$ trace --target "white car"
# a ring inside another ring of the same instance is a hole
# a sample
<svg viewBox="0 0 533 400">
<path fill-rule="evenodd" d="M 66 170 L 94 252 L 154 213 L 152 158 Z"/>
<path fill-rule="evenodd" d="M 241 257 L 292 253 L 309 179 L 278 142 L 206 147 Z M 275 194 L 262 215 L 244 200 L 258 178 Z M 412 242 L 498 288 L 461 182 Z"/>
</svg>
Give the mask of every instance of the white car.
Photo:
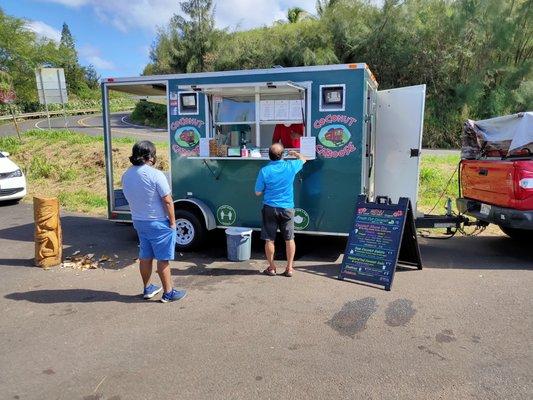
<svg viewBox="0 0 533 400">
<path fill-rule="evenodd" d="M 27 194 L 27 190 L 26 179 L 22 171 L 14 162 L 9 159 L 9 153 L 0 151 L 0 201 L 8 201 L 19 200 Z"/>
</svg>

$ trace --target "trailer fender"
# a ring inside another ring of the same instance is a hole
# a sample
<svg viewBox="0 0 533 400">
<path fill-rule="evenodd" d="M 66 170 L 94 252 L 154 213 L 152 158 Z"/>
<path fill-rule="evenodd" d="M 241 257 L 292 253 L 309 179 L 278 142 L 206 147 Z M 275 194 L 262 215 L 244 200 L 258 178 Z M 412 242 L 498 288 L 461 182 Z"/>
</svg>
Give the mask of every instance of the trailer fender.
<svg viewBox="0 0 533 400">
<path fill-rule="evenodd" d="M 216 228 L 216 224 L 215 217 L 213 213 L 209 207 L 201 200 L 194 198 L 183 199 L 175 200 L 174 203 L 175 208 L 179 208 L 180 204 L 182 206 L 186 205 L 190 207 L 191 206 L 199 210 L 203 216 L 207 230 L 212 230 Z"/>
</svg>

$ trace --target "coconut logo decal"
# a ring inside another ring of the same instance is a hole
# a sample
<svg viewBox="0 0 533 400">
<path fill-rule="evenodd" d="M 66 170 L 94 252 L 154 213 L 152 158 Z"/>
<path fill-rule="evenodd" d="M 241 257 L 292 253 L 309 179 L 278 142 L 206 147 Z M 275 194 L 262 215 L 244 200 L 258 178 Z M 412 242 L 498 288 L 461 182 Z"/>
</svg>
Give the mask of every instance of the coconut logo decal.
<svg viewBox="0 0 533 400">
<path fill-rule="evenodd" d="M 341 147 L 347 144 L 351 138 L 351 134 L 345 126 L 338 124 L 324 126 L 320 131 L 318 137 L 320 143 L 326 147 L 331 148 L 336 148 Z"/>
<path fill-rule="evenodd" d="M 197 146 L 199 142 L 200 136 L 198 130 L 194 127 L 190 126 L 186 126 L 177 130 L 174 136 L 175 141 L 180 147 L 184 148 L 191 149 Z"/>
<path fill-rule="evenodd" d="M 206 123 L 200 119 L 194 118 L 183 117 L 171 122 L 170 126 L 171 136 L 174 139 L 171 147 L 173 152 L 181 156 L 197 156 L 199 152 L 200 131 Z"/>
<path fill-rule="evenodd" d="M 318 119 L 313 122 L 313 127 L 320 130 L 317 136 L 319 142 L 316 146 L 316 152 L 324 158 L 338 158 L 347 156 L 357 150 L 351 139 L 351 135 L 349 127 L 357 122 L 356 118 L 345 115 L 335 114 L 329 114 L 324 117 Z"/>
</svg>

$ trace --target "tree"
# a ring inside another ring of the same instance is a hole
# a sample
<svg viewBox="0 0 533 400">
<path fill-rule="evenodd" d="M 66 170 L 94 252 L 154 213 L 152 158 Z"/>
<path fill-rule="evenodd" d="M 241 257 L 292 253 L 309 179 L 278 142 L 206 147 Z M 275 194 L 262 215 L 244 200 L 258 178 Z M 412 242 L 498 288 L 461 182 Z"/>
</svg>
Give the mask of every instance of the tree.
<svg viewBox="0 0 533 400">
<path fill-rule="evenodd" d="M 59 54 L 57 46 L 53 41 L 45 39 L 38 39 L 35 34 L 26 27 L 24 20 L 7 15 L 0 8 L 0 70 L 8 73 L 11 77 L 15 91 L 17 92 L 18 104 L 25 106 L 37 100 L 37 93 L 35 83 L 35 68 L 40 65 L 46 62 L 55 65 L 59 60 Z"/>
<path fill-rule="evenodd" d="M 98 73 L 95 68 L 92 64 L 89 64 L 88 66 L 84 68 L 84 72 L 85 78 L 87 85 L 90 89 L 98 89 L 101 76 Z"/>
<path fill-rule="evenodd" d="M 159 31 L 151 53 L 151 62 L 144 73 L 160 73 L 267 68 L 274 65 L 291 66 L 343 63 L 366 62 L 377 77 L 381 89 L 421 84 L 427 84 L 424 137 L 424 144 L 431 146 L 457 146 L 462 124 L 465 118 L 478 119 L 533 109 L 533 0 L 384 0 L 379 7 L 374 0 L 317 0 L 317 17 L 309 18 L 301 8 L 295 7 L 288 10 L 287 19 L 290 23 L 275 23 L 271 26 L 242 31 L 227 32 L 214 29 L 212 1 L 197 1 L 182 2 L 182 9 L 187 19 L 176 15 L 169 25 Z"/>
<path fill-rule="evenodd" d="M 78 62 L 74 39 L 67 25 L 64 24 L 60 43 L 38 36 L 26 26 L 26 20 L 6 15 L 0 7 L 0 76 L 1 86 L 5 87 L 9 81 L 17 94 L 16 105 L 23 111 L 35 111 L 39 108 L 35 78 L 35 69 L 41 67 L 63 67 L 65 71 L 70 97 L 93 98 L 98 95 L 97 87 L 99 78 L 93 66 L 85 68 L 81 67 Z M 5 113 L 7 108 L 0 106 L 0 113 Z M 90 84 L 93 89 L 88 88 L 88 84 Z M 9 79 L 5 78 L 9 73 Z"/>
<path fill-rule="evenodd" d="M 77 93 L 85 89 L 86 84 L 85 79 L 85 70 L 79 65 L 77 52 L 75 46 L 75 41 L 67 24 L 63 23 L 59 47 L 59 51 L 61 55 L 61 61 L 59 66 L 64 69 L 67 86 L 70 92 Z"/>
<path fill-rule="evenodd" d="M 322 17 L 326 12 L 329 9 L 334 8 L 335 4 L 339 2 L 339 0 L 317 0 L 316 5 L 317 12 L 318 16 Z"/>
<path fill-rule="evenodd" d="M 177 31 L 173 34 L 178 34 L 182 40 L 179 44 L 179 38 L 174 38 L 177 45 L 175 49 L 175 56 L 184 56 L 187 61 L 186 68 L 187 72 L 205 71 L 205 59 L 207 55 L 214 47 L 214 13 L 212 0 L 188 0 L 180 3 L 181 10 L 189 17 L 187 19 L 179 15 L 174 15 L 171 22 L 171 26 Z"/>
<path fill-rule="evenodd" d="M 288 8 L 290 9 L 287 12 L 287 20 L 291 23 L 295 23 L 307 18 L 310 18 L 311 16 L 308 12 L 303 9 L 299 7 Z"/>
<path fill-rule="evenodd" d="M 205 71 L 209 63 L 208 59 L 215 49 L 218 38 L 224 33 L 214 28 L 214 9 L 212 0 L 189 0 L 180 3 L 181 11 L 185 16 L 174 14 L 167 27 L 159 28 L 150 52 L 150 63 L 145 69 L 144 74 L 151 73 L 194 72 Z"/>
<path fill-rule="evenodd" d="M 12 82 L 12 78 L 7 72 L 0 70 L 0 104 L 7 104 L 15 99 L 15 94 L 13 90 Z"/>
<path fill-rule="evenodd" d="M 68 26 L 64 21 L 62 28 L 59 49 L 65 52 L 70 52 L 70 61 L 77 63 L 78 61 L 77 56 L 77 52 L 75 48 L 75 41 Z"/>
</svg>

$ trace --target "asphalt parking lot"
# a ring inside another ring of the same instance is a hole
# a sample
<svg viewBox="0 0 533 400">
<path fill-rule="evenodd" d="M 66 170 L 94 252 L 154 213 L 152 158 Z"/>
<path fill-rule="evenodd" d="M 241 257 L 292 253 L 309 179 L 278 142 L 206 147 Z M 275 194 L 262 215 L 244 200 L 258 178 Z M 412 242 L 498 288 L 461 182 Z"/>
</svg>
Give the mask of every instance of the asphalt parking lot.
<svg viewBox="0 0 533 400">
<path fill-rule="evenodd" d="M 498 235 L 434 240 L 420 239 L 424 270 L 398 270 L 391 292 L 336 279 L 345 240 L 337 238 L 297 237 L 298 255 L 295 277 L 267 277 L 258 273 L 264 266 L 260 241 L 254 236 L 254 251 L 250 262 L 230 263 L 224 259 L 224 234 L 212 235 L 203 253 L 178 254 L 172 265 L 175 285 L 189 290 L 186 300 L 170 304 L 140 300 L 140 280 L 134 261 L 137 250 L 133 228 L 86 215 L 63 213 L 65 256 L 79 252 L 111 256 L 101 269 L 82 271 L 65 268 L 43 270 L 33 267 L 33 216 L 30 204 L 0 205 L 0 355 L 0 398 L 10 399 L 234 399 L 533 399 L 532 313 L 533 256 L 531 249 Z"/>
</svg>

